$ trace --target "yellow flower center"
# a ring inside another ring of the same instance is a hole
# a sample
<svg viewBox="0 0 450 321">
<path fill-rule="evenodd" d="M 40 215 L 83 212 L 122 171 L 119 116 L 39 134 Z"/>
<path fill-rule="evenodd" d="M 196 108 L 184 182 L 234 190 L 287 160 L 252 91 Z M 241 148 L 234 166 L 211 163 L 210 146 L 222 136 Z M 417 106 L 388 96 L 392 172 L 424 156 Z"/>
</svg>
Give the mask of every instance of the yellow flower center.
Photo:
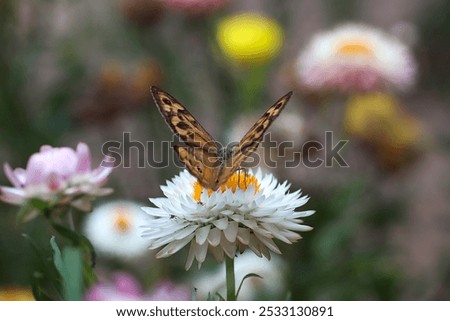
<svg viewBox="0 0 450 321">
<path fill-rule="evenodd" d="M 260 186 L 256 177 L 243 170 L 241 170 L 234 173 L 227 181 L 227 182 L 220 186 L 218 190 L 222 192 L 226 191 L 227 189 L 231 189 L 233 193 L 238 189 L 245 190 L 252 185 L 255 187 L 255 192 L 257 192 Z M 194 184 L 194 188 L 193 197 L 197 202 L 200 202 L 201 195 L 204 189 L 204 188 L 197 180 Z M 208 195 L 212 195 L 213 191 L 212 189 L 208 189 Z"/>
<path fill-rule="evenodd" d="M 130 214 L 129 214 L 125 208 L 120 208 L 115 214 L 114 222 L 114 226 L 118 232 L 123 234 L 128 232 L 131 227 L 132 223 L 132 219 Z"/>
<path fill-rule="evenodd" d="M 339 44 L 336 49 L 336 53 L 337 55 L 346 56 L 373 56 L 374 53 L 372 47 L 368 43 L 363 40 L 353 40 L 349 41 L 345 41 Z"/>
</svg>

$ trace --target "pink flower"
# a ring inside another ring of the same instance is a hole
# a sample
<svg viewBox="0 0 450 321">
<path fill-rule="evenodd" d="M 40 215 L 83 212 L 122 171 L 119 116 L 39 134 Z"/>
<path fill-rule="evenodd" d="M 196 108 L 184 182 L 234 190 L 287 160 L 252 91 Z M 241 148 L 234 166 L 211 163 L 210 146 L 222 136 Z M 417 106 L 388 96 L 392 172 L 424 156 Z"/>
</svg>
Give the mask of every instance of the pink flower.
<svg viewBox="0 0 450 321">
<path fill-rule="evenodd" d="M 156 301 L 186 301 L 191 299 L 191 292 L 189 288 L 185 286 L 181 286 L 177 285 L 170 281 L 162 281 L 157 284 L 154 288 L 152 292 L 146 297 L 147 300 Z"/>
<path fill-rule="evenodd" d="M 318 33 L 298 56 L 295 67 L 296 76 L 302 88 L 312 91 L 336 91 L 348 93 L 374 91 L 389 87 L 401 90 L 409 89 L 414 83 L 416 70 L 415 62 L 409 48 L 398 39 L 368 26 L 355 24 L 348 24 L 336 28 L 328 32 Z"/>
<path fill-rule="evenodd" d="M 117 273 L 113 278 L 112 282 L 104 281 L 97 283 L 88 290 L 84 298 L 89 301 L 127 301 L 131 300 L 136 301 L 150 300 L 151 301 L 173 301 L 190 300 L 190 291 L 188 287 L 176 285 L 170 281 L 165 281 L 158 283 L 150 293 L 145 293 L 136 279 L 130 275 L 125 273 Z"/>
<path fill-rule="evenodd" d="M 88 290 L 84 298 L 89 301 L 113 301 L 142 300 L 143 293 L 141 288 L 139 284 L 136 279 L 129 275 L 125 273 L 117 273 L 114 277 L 112 282 L 99 282 Z"/>
<path fill-rule="evenodd" d="M 184 11 L 191 14 L 206 14 L 217 10 L 223 7 L 228 4 L 229 0 L 163 0 L 164 4 L 169 8 L 177 10 Z"/>
<path fill-rule="evenodd" d="M 83 210 L 88 210 L 90 206 L 90 200 L 95 197 L 108 194 L 113 191 L 108 188 L 102 188 L 112 170 L 112 167 L 99 167 L 95 169 L 91 169 L 91 158 L 89 149 L 87 145 L 83 143 L 79 143 L 76 150 L 66 147 L 56 148 L 46 145 L 42 146 L 39 153 L 35 153 L 29 158 L 26 169 L 18 168 L 13 170 L 8 163 L 4 163 L 4 168 L 5 174 L 13 186 L 11 187 L 0 186 L 0 200 L 10 204 L 23 205 L 33 199 L 37 199 L 46 202 L 49 207 L 57 204 L 62 205 L 70 204 Z"/>
</svg>

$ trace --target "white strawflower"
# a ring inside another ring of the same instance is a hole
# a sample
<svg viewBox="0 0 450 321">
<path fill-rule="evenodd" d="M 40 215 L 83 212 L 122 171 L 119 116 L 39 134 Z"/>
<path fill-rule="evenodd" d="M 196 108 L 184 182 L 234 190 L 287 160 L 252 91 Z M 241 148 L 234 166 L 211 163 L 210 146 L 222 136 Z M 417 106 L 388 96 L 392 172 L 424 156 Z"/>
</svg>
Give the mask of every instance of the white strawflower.
<svg viewBox="0 0 450 321">
<path fill-rule="evenodd" d="M 357 24 L 347 24 L 326 32 L 316 34 L 299 56 L 296 62 L 296 75 L 302 87 L 314 91 L 340 91 L 344 92 L 371 91 L 391 87 L 402 90 L 408 89 L 414 84 L 416 68 L 414 59 L 408 47 L 396 38 L 381 31 L 368 26 Z"/>
<path fill-rule="evenodd" d="M 288 192 L 290 185 L 286 182 L 281 184 L 270 174 L 263 175 L 259 169 L 254 175 L 251 170 L 246 172 L 238 171 L 223 185 L 216 191 L 204 189 L 191 174 L 185 170 L 161 188 L 166 197 L 149 199 L 157 207 L 144 207 L 144 211 L 154 218 L 145 230 L 143 237 L 150 239 L 150 249 L 154 249 L 164 246 L 157 254 L 158 258 L 167 257 L 177 252 L 190 242 L 190 248 L 185 267 L 189 270 L 195 258 L 200 268 L 205 259 L 208 249 L 220 263 L 224 258 L 224 254 L 233 259 L 237 251 L 243 252 L 248 246 L 256 255 L 270 258 L 270 251 L 279 254 L 281 253 L 273 239 L 277 239 L 289 244 L 302 238 L 297 232 L 304 232 L 313 229 L 303 224 L 301 217 L 312 215 L 315 211 L 295 211 L 295 209 L 305 204 L 308 200 L 308 196 L 301 196 L 301 191 Z"/>
<path fill-rule="evenodd" d="M 141 226 L 147 224 L 149 218 L 141 209 L 141 205 L 133 202 L 125 201 L 114 201 L 102 205 L 96 208 L 93 212 L 89 214 L 86 220 L 84 229 L 86 237 L 90 240 L 96 251 L 104 255 L 122 258 L 131 258 L 138 257 L 147 252 L 149 241 L 141 237 Z"/>
</svg>

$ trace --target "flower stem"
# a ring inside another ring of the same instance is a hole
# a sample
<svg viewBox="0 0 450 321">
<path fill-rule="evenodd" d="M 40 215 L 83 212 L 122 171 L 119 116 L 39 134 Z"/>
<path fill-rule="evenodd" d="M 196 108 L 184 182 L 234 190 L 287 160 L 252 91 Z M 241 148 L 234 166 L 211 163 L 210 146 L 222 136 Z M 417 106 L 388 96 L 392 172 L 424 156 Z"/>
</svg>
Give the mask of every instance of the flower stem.
<svg viewBox="0 0 450 321">
<path fill-rule="evenodd" d="M 228 256 L 225 256 L 226 272 L 227 295 L 227 301 L 236 301 L 235 281 L 234 260 L 233 258 L 229 258 Z"/>
<path fill-rule="evenodd" d="M 69 209 L 68 214 L 68 220 L 69 228 L 74 231 L 75 231 L 75 226 L 74 222 L 73 209 Z"/>
</svg>

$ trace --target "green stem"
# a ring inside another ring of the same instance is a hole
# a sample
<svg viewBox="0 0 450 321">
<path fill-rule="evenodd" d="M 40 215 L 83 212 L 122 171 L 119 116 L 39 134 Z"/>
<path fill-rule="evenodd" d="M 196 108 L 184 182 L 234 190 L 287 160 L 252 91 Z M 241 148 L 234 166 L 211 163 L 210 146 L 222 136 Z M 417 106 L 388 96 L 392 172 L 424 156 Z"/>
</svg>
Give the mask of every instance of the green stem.
<svg viewBox="0 0 450 321">
<path fill-rule="evenodd" d="M 73 210 L 71 207 L 68 212 L 68 220 L 69 228 L 73 231 L 77 230 L 75 228 L 74 218 L 73 211 Z"/>
<path fill-rule="evenodd" d="M 235 278 L 234 263 L 234 259 L 227 256 L 225 258 L 226 270 L 226 274 L 227 294 L 227 301 L 236 301 Z"/>
<path fill-rule="evenodd" d="M 243 110 L 247 111 L 251 111 L 258 107 L 262 100 L 262 94 L 265 87 L 270 66 L 268 63 L 264 65 L 252 67 L 248 70 L 243 71 L 243 74 L 239 75 L 238 81 L 238 90 L 240 90 L 240 101 L 242 105 Z"/>
</svg>

